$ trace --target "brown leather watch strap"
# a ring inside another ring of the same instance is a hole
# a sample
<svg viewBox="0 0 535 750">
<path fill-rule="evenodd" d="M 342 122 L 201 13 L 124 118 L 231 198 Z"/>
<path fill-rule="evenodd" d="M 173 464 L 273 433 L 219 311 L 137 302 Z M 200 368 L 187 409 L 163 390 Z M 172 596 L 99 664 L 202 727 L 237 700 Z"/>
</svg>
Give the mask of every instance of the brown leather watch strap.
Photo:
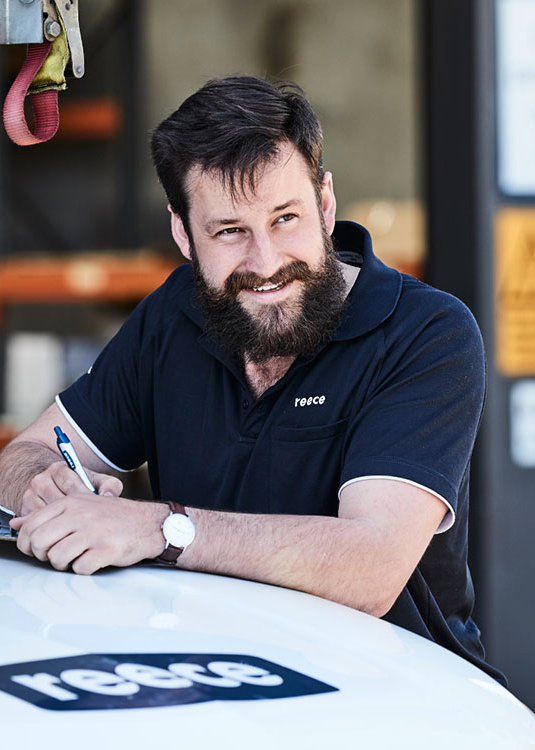
<svg viewBox="0 0 535 750">
<path fill-rule="evenodd" d="M 169 545 L 162 553 L 162 554 L 155 558 L 155 561 L 165 563 L 174 566 L 183 549 L 172 546 L 174 545 Z"/>
<path fill-rule="evenodd" d="M 177 559 L 183 551 L 183 548 L 179 548 L 172 545 L 168 544 L 164 550 L 159 556 L 155 558 L 155 561 L 164 563 L 170 565 L 175 565 Z M 187 516 L 185 508 L 182 504 L 174 501 L 166 501 L 170 508 L 172 513 L 179 513 Z"/>
</svg>

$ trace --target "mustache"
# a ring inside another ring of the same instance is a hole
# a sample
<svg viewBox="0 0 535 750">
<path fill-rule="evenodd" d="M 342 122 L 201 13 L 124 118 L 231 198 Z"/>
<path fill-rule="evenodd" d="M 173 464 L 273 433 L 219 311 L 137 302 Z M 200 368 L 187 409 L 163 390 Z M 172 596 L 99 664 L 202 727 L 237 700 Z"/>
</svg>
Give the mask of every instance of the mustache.
<svg viewBox="0 0 535 750">
<path fill-rule="evenodd" d="M 250 290 L 260 286 L 285 284 L 295 281 L 309 282 L 316 280 L 321 273 L 322 269 L 315 271 L 311 270 L 305 262 L 296 260 L 280 268 L 277 272 L 267 279 L 253 272 L 234 272 L 226 279 L 224 287 L 226 293 L 236 297 L 241 290 Z"/>
</svg>

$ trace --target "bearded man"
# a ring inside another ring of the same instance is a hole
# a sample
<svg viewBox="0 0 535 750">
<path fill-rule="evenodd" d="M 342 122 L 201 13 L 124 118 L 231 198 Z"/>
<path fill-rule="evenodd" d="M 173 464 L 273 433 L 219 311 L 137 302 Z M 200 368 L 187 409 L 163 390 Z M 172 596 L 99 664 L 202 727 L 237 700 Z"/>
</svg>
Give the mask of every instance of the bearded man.
<svg viewBox="0 0 535 750">
<path fill-rule="evenodd" d="M 190 263 L 177 268 L 163 285 L 141 303 L 87 373 L 57 397 L 56 403 L 7 447 L 0 463 L 2 501 L 16 511 L 19 549 L 60 569 L 88 575 L 107 565 L 125 566 L 150 558 L 175 567 L 231 575 L 305 591 L 389 620 L 444 645 L 502 681 L 502 676 L 485 662 L 478 629 L 471 618 L 473 591 L 467 563 L 468 468 L 485 395 L 484 355 L 480 334 L 470 312 L 457 300 L 383 265 L 374 256 L 366 229 L 348 222 L 336 222 L 332 175 L 322 169 L 322 128 L 299 87 L 248 77 L 230 77 L 209 82 L 155 129 L 152 141 L 154 163 L 170 204 L 172 236 Z M 147 460 L 155 503 L 121 498 L 122 484 L 110 473 L 133 469 Z M 98 491 L 94 496 L 57 456 L 53 427 L 67 431 Z"/>
</svg>

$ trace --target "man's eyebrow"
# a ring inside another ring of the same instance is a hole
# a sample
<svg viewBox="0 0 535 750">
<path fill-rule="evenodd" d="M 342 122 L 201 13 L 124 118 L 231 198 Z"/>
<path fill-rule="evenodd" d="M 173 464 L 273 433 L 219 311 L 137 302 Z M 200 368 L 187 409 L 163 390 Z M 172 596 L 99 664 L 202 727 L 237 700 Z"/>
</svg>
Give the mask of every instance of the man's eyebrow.
<svg viewBox="0 0 535 750">
<path fill-rule="evenodd" d="M 213 232 L 218 227 L 239 224 L 241 220 L 236 217 L 231 217 L 229 218 L 224 218 L 209 220 L 204 226 L 204 230 L 209 234 Z M 274 207 L 271 211 L 272 214 L 286 209 L 292 206 L 302 206 L 304 202 L 300 198 L 295 198 L 289 200 L 282 204 Z"/>
<path fill-rule="evenodd" d="M 280 205 L 273 208 L 272 213 L 274 213 L 285 209 L 291 206 L 299 206 L 303 205 L 303 201 L 302 200 L 298 198 L 293 198 L 295 199 L 291 199 L 283 204 Z"/>
<path fill-rule="evenodd" d="M 223 218 L 219 219 L 214 219 L 209 221 L 204 225 L 204 229 L 207 233 L 211 233 L 218 227 L 222 225 L 235 225 L 241 221 L 237 218 Z"/>
</svg>

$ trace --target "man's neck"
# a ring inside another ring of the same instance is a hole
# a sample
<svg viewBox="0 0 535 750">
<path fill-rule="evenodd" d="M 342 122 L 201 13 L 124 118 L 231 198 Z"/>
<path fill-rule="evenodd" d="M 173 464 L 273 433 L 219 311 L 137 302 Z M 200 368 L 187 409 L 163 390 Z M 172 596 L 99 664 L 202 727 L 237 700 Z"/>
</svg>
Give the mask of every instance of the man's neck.
<svg viewBox="0 0 535 750">
<path fill-rule="evenodd" d="M 256 363 L 246 360 L 244 364 L 244 369 L 247 382 L 252 393 L 257 399 L 268 389 L 284 376 L 296 358 L 296 355 L 285 357 L 273 357 L 260 363 Z"/>
<path fill-rule="evenodd" d="M 257 400 L 267 390 L 284 376 L 295 360 L 297 356 L 293 355 L 286 357 L 273 357 L 261 363 L 254 363 L 245 358 L 244 365 L 245 375 L 250 389 Z M 359 273 L 360 268 L 343 263 L 345 264 L 341 264 L 344 277 L 346 284 L 346 298 L 355 283 Z"/>
</svg>

